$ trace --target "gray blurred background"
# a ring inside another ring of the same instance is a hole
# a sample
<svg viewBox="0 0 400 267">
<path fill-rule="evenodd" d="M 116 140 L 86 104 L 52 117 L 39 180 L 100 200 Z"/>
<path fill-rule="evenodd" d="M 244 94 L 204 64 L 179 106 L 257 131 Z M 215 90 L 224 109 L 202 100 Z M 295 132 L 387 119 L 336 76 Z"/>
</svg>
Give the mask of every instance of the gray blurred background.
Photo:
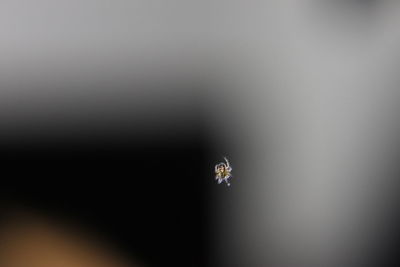
<svg viewBox="0 0 400 267">
<path fill-rule="evenodd" d="M 364 0 L 196 1 L 192 0 L 100 1 L 50 1 L 42 0 L 31 2 L 1 0 L 0 5 L 0 136 L 4 139 L 39 137 L 94 128 L 106 133 L 108 125 L 138 121 L 151 132 L 152 121 L 167 123 L 177 117 L 192 123 L 199 115 L 215 139 L 215 149 L 232 160 L 234 175 L 231 189 L 213 192 L 215 203 L 210 211 L 213 233 L 209 238 L 215 245 L 209 261 L 216 266 L 276 267 L 297 266 L 398 266 L 399 220 L 398 188 L 399 160 L 399 87 L 400 2 L 385 0 Z M 213 175 L 210 165 L 210 180 Z"/>
</svg>

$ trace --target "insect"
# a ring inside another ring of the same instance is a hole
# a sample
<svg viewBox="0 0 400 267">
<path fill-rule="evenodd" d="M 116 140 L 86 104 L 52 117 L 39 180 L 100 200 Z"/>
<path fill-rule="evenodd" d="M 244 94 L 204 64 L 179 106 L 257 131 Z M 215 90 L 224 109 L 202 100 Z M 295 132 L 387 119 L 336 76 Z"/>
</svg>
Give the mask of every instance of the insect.
<svg viewBox="0 0 400 267">
<path fill-rule="evenodd" d="M 217 180 L 218 184 L 221 184 L 224 180 L 229 187 L 230 185 L 229 180 L 232 176 L 231 172 L 232 170 L 231 166 L 230 166 L 229 162 L 225 156 L 224 158 L 225 162 L 218 163 L 215 167 L 215 179 Z"/>
</svg>

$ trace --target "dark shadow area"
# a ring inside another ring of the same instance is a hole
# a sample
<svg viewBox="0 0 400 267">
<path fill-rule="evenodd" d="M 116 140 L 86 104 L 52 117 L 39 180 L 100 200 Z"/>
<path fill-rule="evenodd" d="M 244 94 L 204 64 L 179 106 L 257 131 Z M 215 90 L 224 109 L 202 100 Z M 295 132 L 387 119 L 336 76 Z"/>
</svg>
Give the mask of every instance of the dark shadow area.
<svg viewBox="0 0 400 267">
<path fill-rule="evenodd" d="M 164 138 L 162 132 L 150 136 L 127 133 L 105 136 L 96 139 L 79 136 L 72 136 L 36 140 L 22 139 L 2 143 L 1 150 L 2 173 L 1 204 L 3 211 L 20 209 L 37 212 L 65 222 L 71 222 L 100 235 L 114 244 L 123 252 L 151 266 L 207 266 L 208 243 L 207 239 L 209 206 L 208 195 L 209 187 L 213 185 L 212 172 L 213 164 L 210 160 L 212 144 L 202 128 L 192 127 L 176 134 L 173 139 L 169 134 Z"/>
</svg>

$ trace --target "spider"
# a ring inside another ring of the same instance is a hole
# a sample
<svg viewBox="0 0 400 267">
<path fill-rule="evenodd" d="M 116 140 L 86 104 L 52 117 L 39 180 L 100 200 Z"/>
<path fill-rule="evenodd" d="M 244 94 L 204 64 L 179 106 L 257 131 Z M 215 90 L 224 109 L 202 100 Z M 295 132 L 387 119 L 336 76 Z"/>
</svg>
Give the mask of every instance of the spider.
<svg viewBox="0 0 400 267">
<path fill-rule="evenodd" d="M 218 163 L 215 167 L 215 171 L 216 175 L 215 178 L 218 182 L 218 184 L 221 184 L 224 180 L 229 187 L 230 185 L 229 180 L 232 176 L 231 173 L 232 169 L 226 157 L 224 157 L 225 163 L 224 162 Z"/>
</svg>

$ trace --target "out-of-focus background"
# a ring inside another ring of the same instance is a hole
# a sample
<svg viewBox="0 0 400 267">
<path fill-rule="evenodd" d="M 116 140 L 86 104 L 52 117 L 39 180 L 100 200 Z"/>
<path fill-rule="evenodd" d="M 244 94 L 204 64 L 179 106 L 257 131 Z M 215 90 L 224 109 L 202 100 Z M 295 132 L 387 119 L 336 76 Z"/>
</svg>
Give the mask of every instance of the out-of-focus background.
<svg viewBox="0 0 400 267">
<path fill-rule="evenodd" d="M 183 266 L 399 266 L 398 188 L 399 112 L 398 48 L 400 41 L 400 4 L 395 1 L 354 0 L 212 1 L 121 1 L 36 1 L 0 1 L 0 138 L 4 159 L 13 168 L 5 173 L 5 180 L 15 184 L 6 188 L 10 196 L 4 202 L 32 203 L 21 210 L 44 214 L 47 206 L 17 195 L 30 195 L 35 187 L 28 186 L 42 172 L 34 168 L 40 155 L 46 155 L 40 163 L 57 182 L 72 161 L 75 178 L 94 188 L 85 192 L 89 197 L 98 187 L 115 188 L 113 196 L 131 196 L 138 187 L 143 197 L 124 200 L 140 210 L 141 224 L 149 227 L 141 237 L 127 254 L 155 266 L 176 263 Z M 226 188 L 214 184 L 213 167 L 226 155 L 233 165 L 232 187 Z M 118 171 L 103 183 L 95 180 L 108 161 Z M 46 166 L 54 154 L 62 158 L 63 167 Z M 61 192 L 69 192 L 66 203 L 82 187 L 75 185 Z M 122 178 L 133 181 L 132 194 L 126 182 L 122 188 L 115 187 Z M 40 192 L 58 191 L 53 183 L 44 183 Z M 175 216 L 148 215 L 147 210 L 170 213 Z M 79 204 L 71 207 L 72 217 L 79 218 Z M 97 164 L 97 159 L 105 147 L 107 156 Z M 117 227 L 104 224 L 97 233 Z M 56 205 L 46 213 L 55 218 Z M 112 219 L 116 215 L 108 210 L 104 215 Z M 113 237 L 129 228 L 118 228 Z M 145 242 L 160 243 L 158 249 Z M 150 229 L 163 229 L 155 236 Z M 168 217 L 181 218 L 169 224 Z M 94 198 L 104 201 L 106 193 Z M 151 206 L 143 199 L 151 196 Z M 56 198 L 43 196 L 49 203 Z M 76 203 L 83 203 L 89 199 L 85 197 Z M 129 175 L 125 168 L 136 170 Z M 101 214 L 103 204 L 96 205 Z M 23 169 L 24 174 L 12 171 Z M 127 161 L 123 168 L 118 163 Z"/>
</svg>

